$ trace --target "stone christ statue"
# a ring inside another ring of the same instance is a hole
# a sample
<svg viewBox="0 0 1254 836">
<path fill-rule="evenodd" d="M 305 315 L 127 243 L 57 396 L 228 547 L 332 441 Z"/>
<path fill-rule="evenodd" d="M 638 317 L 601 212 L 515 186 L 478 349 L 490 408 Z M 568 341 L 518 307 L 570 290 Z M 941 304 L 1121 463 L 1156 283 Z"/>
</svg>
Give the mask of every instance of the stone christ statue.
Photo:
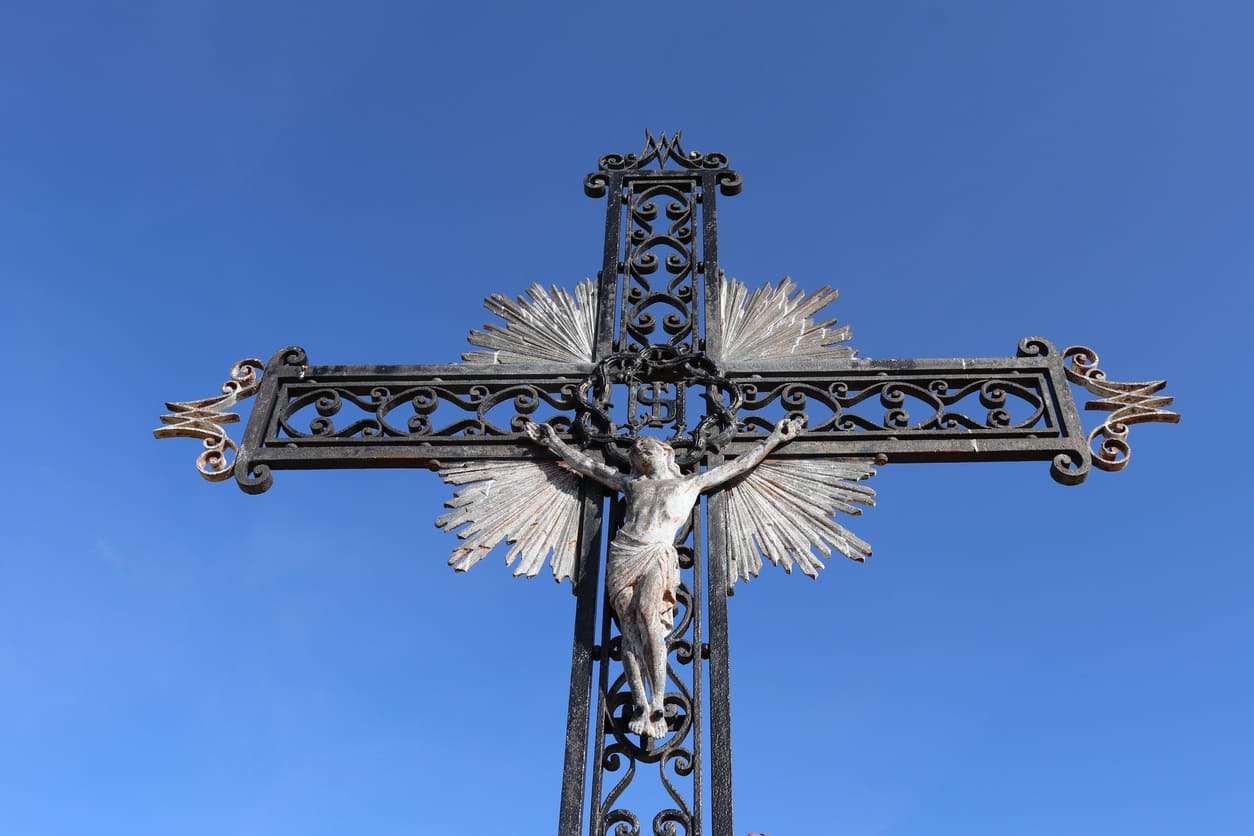
<svg viewBox="0 0 1254 836">
<path fill-rule="evenodd" d="M 440 478 L 457 489 L 435 524 L 460 539 L 447 561 L 456 571 L 466 572 L 500 547 L 515 577 L 537 577 L 547 564 L 555 581 L 577 581 L 585 508 L 583 483 L 591 479 L 625 495 L 626 518 L 608 547 L 605 595 L 621 629 L 623 677 L 631 691 L 632 715 L 626 722 L 630 732 L 660 741 L 669 731 L 663 707 L 668 680 L 667 638 L 678 619 L 679 562 L 674 541 L 702 493 L 719 490 L 724 511 L 718 516 L 720 552 L 706 558 L 721 565 L 728 587 L 711 594 L 728 594 L 735 583 L 756 577 L 765 561 L 813 577 L 837 554 L 859 561 L 870 555 L 871 546 L 835 520 L 838 514 L 860 515 L 862 506 L 874 506 L 874 489 L 859 483 L 875 474 L 872 459 L 863 455 L 840 457 L 812 451 L 784 458 L 768 458 L 770 451 L 797 436 L 806 419 L 784 419 L 748 453 L 720 466 L 684 476 L 669 445 L 654 438 L 641 438 L 630 452 L 631 473 L 623 473 L 558 439 L 554 426 L 527 419 L 540 407 L 540 399 L 519 395 L 509 426 L 486 424 L 474 433 L 497 436 L 511 446 L 509 458 L 468 457 L 439 465 Z M 780 360 L 836 360 L 853 358 L 846 328 L 815 320 L 814 315 L 837 295 L 830 287 L 807 296 L 788 280 L 750 293 L 739 281 L 723 279 L 719 297 L 728 303 L 717 309 L 723 340 L 718 355 L 706 358 L 717 367 Z M 472 332 L 471 342 L 482 349 L 462 355 L 466 364 L 480 369 L 529 363 L 570 364 L 570 375 L 585 375 L 587 366 L 597 364 L 597 285 L 585 280 L 571 292 L 534 286 L 516 301 L 495 294 L 485 305 L 507 322 Z M 513 437 L 520 432 L 557 455 L 557 459 L 514 457 Z M 839 414 L 817 420 L 816 441 L 838 424 Z M 753 436 L 770 425 L 759 419 L 739 426 L 738 434 Z M 830 399 L 818 397 L 814 403 L 822 408 Z"/>
<path fill-rule="evenodd" d="M 680 575 L 675 537 L 690 515 L 698 496 L 752 471 L 774 448 L 796 436 L 805 422 L 799 418 L 780 419 L 769 436 L 749 453 L 714 468 L 684 476 L 676 464 L 673 447 L 653 437 L 640 437 L 629 452 L 633 472 L 627 475 L 563 443 L 549 424 L 526 423 L 526 435 L 556 453 L 571 469 L 625 495 L 626 509 L 624 521 L 609 546 L 606 573 L 606 596 L 618 618 L 622 636 L 622 657 L 633 699 L 633 713 L 628 725 L 629 731 L 659 739 L 668 732 L 663 707 L 667 670 L 667 637 L 673 626 Z"/>
</svg>

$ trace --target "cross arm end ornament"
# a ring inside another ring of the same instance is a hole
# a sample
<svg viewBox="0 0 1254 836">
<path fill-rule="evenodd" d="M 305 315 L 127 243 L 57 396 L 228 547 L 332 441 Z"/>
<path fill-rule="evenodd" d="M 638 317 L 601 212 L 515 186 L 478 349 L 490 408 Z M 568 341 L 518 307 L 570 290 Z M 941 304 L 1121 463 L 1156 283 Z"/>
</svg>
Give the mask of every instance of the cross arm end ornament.
<svg viewBox="0 0 1254 836">
<path fill-rule="evenodd" d="M 159 418 L 163 426 L 153 430 L 154 438 L 197 438 L 203 441 L 204 450 L 196 459 L 196 468 L 203 478 L 212 482 L 226 481 L 232 475 L 239 448 L 226 432 L 224 425 L 239 422 L 241 416 L 228 410 L 241 401 L 253 396 L 260 389 L 264 366 L 259 358 L 246 358 L 236 363 L 230 370 L 228 380 L 222 384 L 222 395 L 185 402 L 167 402 L 166 407 L 171 411 Z"/>
<path fill-rule="evenodd" d="M 276 391 L 276 377 L 283 367 L 295 367 L 303 377 L 307 362 L 305 351 L 298 346 L 288 346 L 276 352 L 266 364 L 257 358 L 246 358 L 232 366 L 227 382 L 222 383 L 222 395 L 185 402 L 166 402 L 168 413 L 159 417 L 163 426 L 153 430 L 154 438 L 197 438 L 203 440 L 204 450 L 196 459 L 197 471 L 209 482 L 222 482 L 234 475 L 241 489 L 247 493 L 258 494 L 268 490 L 273 480 L 268 465 L 251 463 L 251 455 L 258 448 Z M 240 423 L 240 415 L 228 410 L 252 396 L 257 396 L 242 442 L 238 444 L 227 433 L 224 424 Z"/>
<path fill-rule="evenodd" d="M 1168 385 L 1166 380 L 1123 382 L 1109 380 L 1106 373 L 1098 367 L 1099 357 L 1091 348 L 1075 345 L 1064 349 L 1063 358 L 1067 379 L 1098 397 L 1085 403 L 1086 410 L 1109 411 L 1109 415 L 1087 435 L 1087 442 L 1092 452 L 1094 466 L 1109 472 L 1122 470 L 1130 460 L 1131 449 L 1127 439 L 1130 425 L 1142 423 L 1178 423 L 1181 415 L 1165 408 L 1173 404 L 1174 397 L 1158 394 Z"/>
</svg>

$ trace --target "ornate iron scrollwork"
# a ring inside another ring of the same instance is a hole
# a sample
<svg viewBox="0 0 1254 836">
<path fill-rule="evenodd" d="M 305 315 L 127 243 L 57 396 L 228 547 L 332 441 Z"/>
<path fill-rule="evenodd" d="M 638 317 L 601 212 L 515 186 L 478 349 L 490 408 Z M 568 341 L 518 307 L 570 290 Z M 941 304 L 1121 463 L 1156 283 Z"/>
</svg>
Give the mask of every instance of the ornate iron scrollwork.
<svg viewBox="0 0 1254 836">
<path fill-rule="evenodd" d="M 655 136 L 648 131 L 644 150 L 639 154 L 609 154 L 600 159 L 598 170 L 585 177 L 585 193 L 594 197 L 609 195 L 606 226 L 617 231 L 607 240 L 600 280 L 601 356 L 613 351 L 635 351 L 659 342 L 685 347 L 694 352 L 703 349 L 701 317 L 710 313 L 720 275 L 713 224 L 715 194 L 734 195 L 741 190 L 741 175 L 728 168 L 728 158 L 720 153 L 687 152 L 681 147 L 681 134 Z"/>
<path fill-rule="evenodd" d="M 1100 469 L 1110 472 L 1122 470 L 1130 460 L 1131 449 L 1127 440 L 1130 425 L 1150 422 L 1179 423 L 1180 415 L 1164 408 L 1173 404 L 1174 397 L 1156 394 L 1166 387 L 1167 381 L 1120 382 L 1108 380 L 1106 373 L 1098 367 L 1099 357 L 1093 350 L 1084 346 L 1069 346 L 1063 353 L 1067 378 L 1099 398 L 1086 402 L 1085 409 L 1110 411 L 1110 415 L 1088 434 L 1088 443 L 1093 454 L 1093 463 Z"/>
<path fill-rule="evenodd" d="M 231 368 L 228 380 L 221 387 L 223 395 L 187 402 L 167 402 L 166 406 L 172 412 L 159 418 L 166 426 L 153 430 L 154 438 L 186 437 L 203 439 L 205 449 L 196 459 L 197 470 L 207 481 L 218 482 L 230 479 L 238 446 L 227 434 L 222 425 L 239 422 L 240 415 L 226 410 L 256 393 L 261 384 L 261 376 L 265 368 L 260 359 L 248 358 L 238 362 Z"/>
<path fill-rule="evenodd" d="M 581 411 L 572 429 L 584 443 L 597 443 L 609 459 L 624 466 L 630 465 L 623 447 L 635 440 L 647 428 L 673 430 L 667 442 L 676 450 L 676 462 L 682 467 L 692 467 L 707 454 L 721 449 L 736 431 L 738 411 L 744 399 L 740 386 L 722 374 L 718 367 L 703 354 L 687 352 L 669 345 L 653 345 L 639 351 L 619 353 L 603 359 L 577 391 Z M 690 429 L 686 386 L 703 386 L 704 411 Z M 613 390 L 616 385 L 626 386 L 627 401 L 627 422 L 619 424 L 611 413 Z"/>
<path fill-rule="evenodd" d="M 292 384 L 286 392 L 288 399 L 280 409 L 276 420 L 283 439 L 411 439 L 513 435 L 521 432 L 523 421 L 543 404 L 560 411 L 573 411 L 576 405 L 574 384 L 564 384 L 550 390 L 536 384 L 506 383 L 432 383 L 397 388 L 315 384 Z M 348 404 L 361 413 L 336 423 Z M 569 421 L 559 417 L 550 421 L 561 429 L 569 428 Z M 504 408 L 498 417 L 492 414 L 498 407 Z M 444 414 L 443 421 L 434 421 L 436 414 Z"/>
<path fill-rule="evenodd" d="M 782 384 L 762 391 L 754 384 L 744 384 L 745 410 L 758 410 L 774 404 L 790 411 L 802 412 L 817 405 L 832 414 L 807 426 L 807 434 L 867 431 L 925 432 L 935 430 L 974 429 L 1026 429 L 1038 426 L 1044 413 L 1044 402 L 1039 389 L 1006 379 L 961 380 L 936 377 L 911 381 L 885 379 L 854 386 L 847 380 L 838 380 L 822 385 L 799 383 Z M 954 407 L 973 394 L 987 411 L 983 416 L 970 416 Z M 745 427 L 769 432 L 774 422 L 765 417 L 750 414 L 742 420 Z M 875 417 L 858 414 L 852 409 L 876 398 L 883 411 Z M 1021 415 L 1013 416 L 1010 407 L 1014 398 Z"/>
<path fill-rule="evenodd" d="M 628 228 L 623 265 L 626 278 L 622 300 L 621 318 L 624 347 L 644 347 L 659 337 L 659 325 L 668 343 L 675 345 L 694 340 L 698 314 L 696 225 L 696 183 L 688 177 L 671 181 L 643 181 L 629 185 L 626 205 Z M 662 264 L 669 278 L 655 286 L 653 276 Z M 659 220 L 660 204 L 664 204 L 665 222 Z"/>
<path fill-rule="evenodd" d="M 692 170 L 696 169 L 727 170 L 728 156 L 719 152 L 702 153 L 697 151 L 685 152 L 681 144 L 682 131 L 677 131 L 670 137 L 664 132 L 655 138 L 650 130 L 646 130 L 645 149 L 639 154 L 607 154 L 600 158 L 599 167 L 600 171 L 614 171 L 642 169 L 655 162 L 663 170 L 668 162 L 672 162 L 682 169 Z M 602 194 L 588 194 L 593 198 Z M 723 194 L 735 194 L 725 190 Z"/>
</svg>

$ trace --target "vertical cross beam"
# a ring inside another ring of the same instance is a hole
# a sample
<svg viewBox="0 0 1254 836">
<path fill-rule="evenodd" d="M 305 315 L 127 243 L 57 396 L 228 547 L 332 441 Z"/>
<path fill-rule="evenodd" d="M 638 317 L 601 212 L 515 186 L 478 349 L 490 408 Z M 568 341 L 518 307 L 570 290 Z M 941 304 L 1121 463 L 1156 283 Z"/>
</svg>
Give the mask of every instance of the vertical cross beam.
<svg viewBox="0 0 1254 836">
<path fill-rule="evenodd" d="M 669 357 L 690 357 L 717 350 L 721 339 L 716 197 L 740 193 L 741 179 L 722 154 L 685 153 L 678 132 L 673 137 L 648 135 L 642 154 L 607 155 L 583 183 L 587 196 L 607 198 L 603 260 L 597 283 L 598 311 L 594 361 L 661 350 Z M 707 549 L 721 549 L 718 542 L 704 542 L 703 532 L 720 532 L 721 504 L 710 504 L 711 526 L 702 526 L 698 509 L 688 533 L 693 566 L 684 573 L 690 577 L 691 639 L 677 639 L 691 643 L 691 706 L 684 722 L 691 723 L 692 793 L 687 803 L 677 798 L 680 809 L 659 812 L 655 827 L 674 820 L 691 836 L 703 829 L 703 703 L 710 704 L 711 822 L 715 835 L 732 833 L 727 631 L 726 568 L 720 560 L 707 560 Z M 617 748 L 604 746 L 614 709 L 607 703 L 612 644 L 608 603 L 602 601 L 603 645 L 593 649 L 590 634 L 600 581 L 587 570 L 580 574 L 559 836 L 579 836 L 582 827 L 592 655 L 601 663 L 588 832 L 599 836 L 623 819 L 613 800 L 630 778 L 605 781 L 605 758 L 618 759 Z M 689 428 L 683 379 L 674 384 L 675 403 L 659 411 L 660 386 L 643 383 L 641 391 L 652 408 L 639 411 L 643 421 Z M 592 550 L 600 549 L 599 513 L 587 503 L 580 546 L 584 567 L 600 569 Z M 710 643 L 701 641 L 707 590 L 717 590 L 708 600 Z M 708 699 L 703 684 L 702 658 L 710 659 Z M 613 783 L 603 806 L 604 783 Z M 636 406 L 636 390 L 627 399 Z M 665 777 L 666 757 L 659 765 Z M 674 799 L 675 788 L 665 787 Z"/>
</svg>

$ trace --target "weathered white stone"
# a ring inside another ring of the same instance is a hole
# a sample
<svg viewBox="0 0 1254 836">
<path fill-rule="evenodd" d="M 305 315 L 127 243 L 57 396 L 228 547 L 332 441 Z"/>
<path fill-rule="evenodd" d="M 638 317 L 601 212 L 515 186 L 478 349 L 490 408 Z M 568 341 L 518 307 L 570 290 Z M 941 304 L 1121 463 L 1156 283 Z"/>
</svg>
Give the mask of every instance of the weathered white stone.
<svg viewBox="0 0 1254 836">
<path fill-rule="evenodd" d="M 800 419 L 784 418 L 754 450 L 720 466 L 686 476 L 676 466 L 673 448 L 651 436 L 638 439 L 631 452 L 632 472 L 627 475 L 565 444 L 548 425 L 529 423 L 526 427 L 527 435 L 559 455 L 571 469 L 625 495 L 625 517 L 609 547 L 606 569 L 606 597 L 616 614 L 622 634 L 622 657 L 633 699 L 633 715 L 628 724 L 629 731 L 659 739 L 667 733 L 663 702 L 666 684 L 668 634 L 673 625 L 680 575 L 675 540 L 701 493 L 712 491 L 757 468 L 772 449 L 796 436 L 804 423 Z"/>
<path fill-rule="evenodd" d="M 625 496 L 624 520 L 609 547 L 606 568 L 606 598 L 617 616 L 622 634 L 622 657 L 634 701 L 629 730 L 658 739 L 667 733 L 663 702 L 666 687 L 667 637 L 673 626 L 680 575 L 675 539 L 702 493 L 726 490 L 726 554 L 711 557 L 727 561 L 729 582 L 758 576 L 763 557 L 791 572 L 794 566 L 813 578 L 824 565 L 815 552 L 829 558 L 834 551 L 859 561 L 870 555 L 870 545 L 829 518 L 836 513 L 861 514 L 860 505 L 874 505 L 874 490 L 856 483 L 875 474 L 870 460 L 764 460 L 769 452 L 796 435 L 804 422 L 786 417 L 756 449 L 722 465 L 685 476 L 675 464 L 674 449 L 655 438 L 642 437 L 631 450 L 632 472 L 627 475 L 565 444 L 549 425 L 527 423 L 526 435 L 559 455 L 561 462 L 491 460 L 454 464 L 439 471 L 446 482 L 462 487 L 446 505 L 451 509 L 435 523 L 467 541 L 452 552 L 449 564 L 465 572 L 504 540 L 511 546 L 505 557 L 517 576 L 535 577 L 548 557 L 556 580 L 571 578 L 576 568 L 581 477 L 588 477 Z"/>
</svg>

